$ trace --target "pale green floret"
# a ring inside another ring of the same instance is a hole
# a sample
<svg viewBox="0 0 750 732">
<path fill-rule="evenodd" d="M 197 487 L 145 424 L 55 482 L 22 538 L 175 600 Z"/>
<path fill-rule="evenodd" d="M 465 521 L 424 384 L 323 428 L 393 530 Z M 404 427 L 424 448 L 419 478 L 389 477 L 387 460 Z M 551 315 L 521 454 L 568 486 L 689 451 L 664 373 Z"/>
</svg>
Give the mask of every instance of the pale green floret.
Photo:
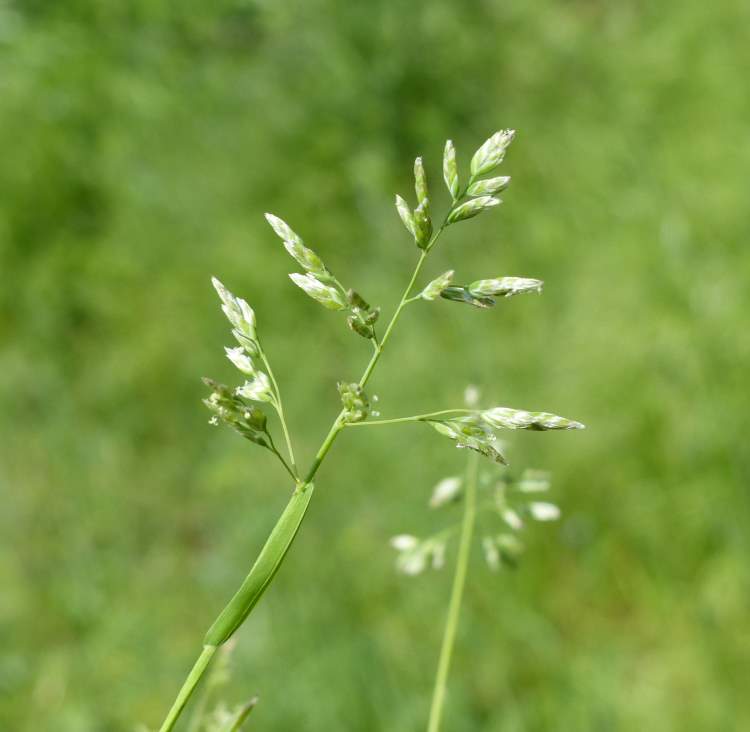
<svg viewBox="0 0 750 732">
<path fill-rule="evenodd" d="M 441 480 L 434 488 L 429 503 L 430 508 L 437 508 L 452 502 L 458 499 L 461 493 L 462 482 L 459 477 L 449 477 Z"/>
<path fill-rule="evenodd" d="M 423 205 L 428 199 L 428 191 L 426 175 L 423 165 L 422 157 L 417 157 L 414 165 L 415 187 L 415 191 L 418 203 Z"/>
<path fill-rule="evenodd" d="M 412 552 L 404 552 L 400 554 L 396 561 L 396 566 L 399 571 L 409 576 L 415 576 L 423 572 L 427 565 L 427 557 L 423 551 L 414 551 Z"/>
<path fill-rule="evenodd" d="M 479 419 L 477 415 L 473 414 L 468 416 L 446 420 L 427 420 L 430 425 L 441 434 L 455 441 L 458 448 L 467 448 L 477 452 L 499 464 L 506 464 L 506 460 L 497 448 L 497 440 L 490 427 Z"/>
<path fill-rule="evenodd" d="M 507 148 L 510 144 L 515 134 L 515 130 L 502 130 L 497 132 L 493 135 L 477 150 L 472 159 L 470 168 L 472 177 L 475 178 L 490 172 L 495 168 L 503 161 Z"/>
<path fill-rule="evenodd" d="M 506 176 L 477 181 L 468 187 L 467 194 L 471 196 L 494 195 L 505 190 L 509 185 L 511 178 Z"/>
<path fill-rule="evenodd" d="M 213 414 L 211 423 L 216 424 L 220 421 L 225 423 L 247 439 L 272 450 L 272 442 L 266 428 L 266 417 L 263 412 L 254 406 L 247 404 L 227 386 L 218 383 L 205 377 L 204 382 L 213 391 L 203 402 Z"/>
<path fill-rule="evenodd" d="M 419 542 L 417 538 L 412 535 L 404 534 L 400 534 L 391 538 L 390 543 L 393 548 L 400 552 L 412 550 L 418 546 Z"/>
<path fill-rule="evenodd" d="M 284 246 L 288 253 L 307 271 L 322 277 L 329 277 L 330 274 L 319 256 L 313 251 L 300 243 L 289 240 L 284 242 Z"/>
<path fill-rule="evenodd" d="M 515 534 L 508 533 L 504 533 L 495 537 L 494 541 L 500 553 L 501 561 L 512 566 L 515 565 L 523 552 L 524 548 L 523 544 Z"/>
<path fill-rule="evenodd" d="M 550 487 L 550 477 L 549 472 L 529 469 L 524 471 L 518 483 L 518 490 L 522 493 L 540 493 L 548 491 Z"/>
<path fill-rule="evenodd" d="M 554 521 L 559 519 L 561 514 L 559 507 L 557 505 L 547 502 L 532 502 L 528 504 L 528 509 L 533 519 L 537 521 Z"/>
<path fill-rule="evenodd" d="M 445 564 L 446 542 L 438 539 L 434 539 L 430 542 L 429 549 L 432 559 L 432 564 L 431 562 L 432 569 L 438 570 L 443 568 Z"/>
<path fill-rule="evenodd" d="M 579 422 L 545 412 L 532 412 L 510 408 L 496 407 L 496 408 L 484 411 L 480 413 L 482 419 L 493 428 L 545 430 L 560 430 L 585 429 L 584 425 Z"/>
<path fill-rule="evenodd" d="M 445 147 L 443 161 L 443 174 L 446 185 L 454 202 L 458 199 L 460 191 L 460 187 L 457 169 L 456 156 L 455 148 L 451 140 L 447 140 Z"/>
<path fill-rule="evenodd" d="M 232 334 L 249 355 L 253 357 L 260 355 L 260 350 L 258 342 L 251 339 L 237 329 L 233 329 Z"/>
<path fill-rule="evenodd" d="M 501 513 L 502 518 L 508 526 L 514 530 L 519 530 L 523 528 L 523 521 L 515 510 L 511 508 L 505 508 Z"/>
<path fill-rule="evenodd" d="M 272 402 L 274 398 L 269 378 L 264 372 L 258 371 L 254 373 L 252 380 L 247 381 L 234 391 L 237 395 L 252 401 L 268 402 Z"/>
<path fill-rule="evenodd" d="M 264 216 L 275 232 L 284 242 L 289 241 L 299 245 L 303 244 L 302 239 L 280 218 L 267 212 Z"/>
<path fill-rule="evenodd" d="M 448 270 L 432 281 L 426 286 L 420 295 L 421 298 L 425 300 L 432 301 L 439 297 L 446 287 L 450 286 L 454 272 L 453 270 Z"/>
<path fill-rule="evenodd" d="M 429 203 L 429 199 L 424 199 L 417 207 L 414 212 L 413 217 L 415 232 L 415 240 L 419 249 L 426 249 L 430 242 L 433 229 L 430 214 Z"/>
<path fill-rule="evenodd" d="M 414 237 L 416 236 L 415 231 L 415 227 L 413 213 L 405 200 L 400 196 L 396 194 L 396 207 L 400 217 L 408 232 Z"/>
<path fill-rule="evenodd" d="M 292 273 L 289 276 L 296 285 L 302 289 L 312 298 L 327 308 L 333 310 L 343 310 L 347 308 L 347 304 L 339 290 L 324 284 L 311 274 L 306 274 Z"/>
<path fill-rule="evenodd" d="M 242 334 L 248 339 L 254 342 L 257 341 L 256 328 L 256 318 L 253 310 L 244 299 L 235 297 L 216 277 L 212 277 L 212 283 L 222 301 L 222 309 L 228 319 L 234 328 Z"/>
<path fill-rule="evenodd" d="M 225 346 L 225 351 L 228 359 L 245 375 L 252 376 L 257 372 L 251 358 L 246 353 L 244 348 L 240 346 L 231 348 Z"/>
<path fill-rule="evenodd" d="M 403 534 L 391 538 L 391 545 L 398 553 L 396 564 L 397 570 L 407 575 L 412 576 L 420 574 L 429 566 L 436 570 L 444 567 L 446 544 L 445 540 L 436 536 L 422 540 L 410 535 Z"/>
<path fill-rule="evenodd" d="M 281 219 L 267 212 L 265 217 L 277 235 L 281 238 L 288 253 L 306 270 L 323 278 L 329 278 L 330 274 L 319 256 L 313 251 L 304 245 L 302 238 L 298 235 Z"/>
<path fill-rule="evenodd" d="M 474 307 L 486 309 L 494 306 L 496 302 L 492 297 L 486 296 L 478 296 L 471 293 L 467 287 L 463 286 L 447 286 L 440 293 L 440 297 L 450 301 L 468 304 Z"/>
<path fill-rule="evenodd" d="M 337 386 L 341 399 L 344 419 L 348 422 L 353 423 L 360 422 L 366 419 L 369 414 L 370 407 L 369 400 L 362 387 L 356 383 L 349 383 L 339 382 Z"/>
<path fill-rule="evenodd" d="M 486 563 L 491 571 L 498 571 L 500 567 L 500 554 L 496 543 L 494 539 L 490 537 L 484 537 L 482 541 L 482 546 Z"/>
<path fill-rule="evenodd" d="M 447 222 L 449 224 L 472 218 L 487 209 L 499 205 L 502 200 L 489 196 L 482 196 L 467 201 L 455 208 L 448 217 Z"/>
<path fill-rule="evenodd" d="M 475 407 L 479 402 L 480 396 L 480 391 L 475 385 L 469 384 L 464 391 L 464 402 L 466 406 L 470 408 Z"/>
<path fill-rule="evenodd" d="M 516 277 L 501 277 L 476 281 L 470 284 L 468 288 L 471 294 L 477 296 L 500 296 L 509 297 L 520 294 L 531 292 L 541 292 L 544 283 L 540 280 L 536 279 Z"/>
</svg>

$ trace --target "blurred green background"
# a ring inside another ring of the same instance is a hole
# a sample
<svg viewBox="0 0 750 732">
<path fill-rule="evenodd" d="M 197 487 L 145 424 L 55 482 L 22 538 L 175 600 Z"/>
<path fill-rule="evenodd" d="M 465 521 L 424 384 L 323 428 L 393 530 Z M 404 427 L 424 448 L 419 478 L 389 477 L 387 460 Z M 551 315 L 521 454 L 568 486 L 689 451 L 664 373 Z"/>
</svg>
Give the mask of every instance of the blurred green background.
<svg viewBox="0 0 750 732">
<path fill-rule="evenodd" d="M 639 730 L 748 730 L 750 454 L 747 447 L 750 275 L 747 3 L 741 2 L 384 2 L 219 0 L 213 3 L 3 1 L 0 13 L 0 729 L 114 732 L 159 722 L 198 650 L 202 633 L 244 574 L 285 501 L 289 484 L 271 457 L 227 431 L 208 428 L 200 375 L 236 379 L 221 350 L 231 340 L 208 277 L 215 273 L 252 304 L 283 390 L 302 462 L 308 463 L 339 406 L 334 382 L 360 376 L 369 346 L 288 282 L 294 267 L 261 215 L 269 209 L 287 220 L 343 279 L 390 313 L 417 255 L 393 210 L 393 193 L 410 194 L 412 159 L 424 155 L 439 211 L 447 204 L 439 176 L 443 142 L 453 137 L 463 171 L 474 148 L 500 126 L 520 130 L 502 170 L 515 178 L 501 208 L 446 233 L 426 276 L 454 267 L 459 281 L 504 274 L 540 277 L 548 283 L 543 297 L 516 298 L 484 312 L 441 301 L 408 309 L 371 384 L 385 417 L 455 405 L 470 381 L 482 387 L 486 403 L 551 410 L 587 422 L 586 433 L 512 434 L 512 462 L 550 469 L 564 521 L 525 532 L 529 550 L 519 571 L 491 576 L 476 550 L 447 707 L 446 731 Z M 408 580 L 395 574 L 387 537 L 400 532 L 426 533 L 450 519 L 425 509 L 432 484 L 461 469 L 465 456 L 427 428 L 405 426 L 343 434 L 322 470 L 305 526 L 276 583 L 240 634 L 228 701 L 261 694 L 252 730 L 415 730 L 424 727 L 450 582 L 448 571 Z"/>
</svg>

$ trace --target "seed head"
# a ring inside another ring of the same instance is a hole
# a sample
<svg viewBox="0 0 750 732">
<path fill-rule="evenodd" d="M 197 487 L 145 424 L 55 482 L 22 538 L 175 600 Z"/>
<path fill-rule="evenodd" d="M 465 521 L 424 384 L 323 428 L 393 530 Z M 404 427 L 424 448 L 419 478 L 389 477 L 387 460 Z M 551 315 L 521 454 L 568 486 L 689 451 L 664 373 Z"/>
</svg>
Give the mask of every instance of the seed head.
<svg viewBox="0 0 750 732">
<path fill-rule="evenodd" d="M 440 293 L 441 297 L 450 301 L 461 302 L 480 308 L 489 308 L 495 305 L 495 301 L 492 297 L 486 296 L 480 296 L 472 294 L 468 287 L 460 286 L 450 286 L 443 289 Z"/>
<path fill-rule="evenodd" d="M 493 135 L 477 150 L 472 159 L 470 167 L 472 177 L 475 178 L 490 172 L 503 161 L 507 149 L 515 135 L 515 130 L 502 130 L 497 132 Z"/>
<path fill-rule="evenodd" d="M 270 213 L 266 213 L 265 218 L 282 241 L 286 242 L 290 242 L 301 245 L 303 244 L 302 239 L 280 218 Z"/>
<path fill-rule="evenodd" d="M 509 533 L 503 533 L 494 538 L 495 543 L 499 550 L 502 562 L 512 567 L 516 566 L 524 548 L 522 543 L 515 534 Z"/>
<path fill-rule="evenodd" d="M 225 347 L 225 351 L 228 358 L 241 372 L 249 376 L 253 376 L 256 372 L 252 359 L 246 354 L 245 349 L 241 346 L 231 348 Z"/>
<path fill-rule="evenodd" d="M 339 382 L 337 386 L 341 399 L 345 420 L 351 423 L 360 422 L 366 419 L 369 413 L 369 401 L 364 391 L 360 385 L 356 383 L 349 383 Z"/>
<path fill-rule="evenodd" d="M 397 195 L 396 198 L 396 207 L 400 217 L 408 232 L 414 237 L 416 236 L 415 231 L 414 217 L 409 206 L 401 196 Z"/>
<path fill-rule="evenodd" d="M 220 421 L 226 424 L 250 441 L 270 449 L 272 444 L 267 430 L 265 414 L 255 406 L 246 403 L 228 387 L 205 377 L 204 382 L 212 391 L 208 398 L 202 400 L 213 414 L 211 423 L 216 424 Z"/>
<path fill-rule="evenodd" d="M 445 147 L 443 161 L 443 174 L 446 185 L 454 202 L 458 197 L 460 190 L 456 159 L 456 152 L 452 141 L 447 139 Z"/>
<path fill-rule="evenodd" d="M 439 570 L 443 568 L 445 564 L 445 559 L 446 543 L 442 540 L 433 539 L 429 545 L 429 553 L 431 556 L 431 563 L 432 569 Z"/>
<path fill-rule="evenodd" d="M 506 522 L 508 526 L 514 530 L 519 530 L 523 528 L 523 522 L 521 518 L 515 510 L 511 508 L 505 508 L 501 513 L 502 518 Z"/>
<path fill-rule="evenodd" d="M 414 551 L 412 552 L 402 552 L 397 559 L 396 564 L 398 570 L 407 575 L 411 576 L 415 576 L 423 572 L 427 565 L 427 557 L 425 553 L 421 551 Z"/>
<path fill-rule="evenodd" d="M 253 310 L 244 299 L 235 297 L 216 277 L 212 277 L 212 283 L 218 294 L 222 302 L 222 309 L 228 319 L 235 329 L 240 333 L 248 340 L 254 343 L 257 343 L 256 326 L 256 318 Z"/>
<path fill-rule="evenodd" d="M 511 178 L 507 176 L 502 176 L 478 181 L 469 186 L 466 194 L 473 196 L 494 195 L 505 190 L 509 185 Z"/>
<path fill-rule="evenodd" d="M 415 190 L 418 204 L 424 204 L 428 199 L 428 191 L 426 175 L 421 157 L 417 157 L 414 164 Z"/>
<path fill-rule="evenodd" d="M 491 279 L 479 280 L 471 283 L 468 288 L 471 294 L 477 296 L 501 296 L 508 297 L 529 292 L 541 292 L 543 285 L 543 281 L 535 279 L 515 277 L 502 277 Z"/>
<path fill-rule="evenodd" d="M 419 248 L 425 250 L 429 244 L 432 234 L 433 229 L 430 214 L 429 201 L 426 197 L 417 207 L 414 212 L 413 217 L 415 233 L 415 240 Z"/>
<path fill-rule="evenodd" d="M 391 538 L 390 543 L 393 548 L 400 552 L 409 551 L 417 547 L 419 543 L 418 539 L 412 535 L 404 534 L 400 534 Z"/>
<path fill-rule="evenodd" d="M 319 256 L 313 251 L 302 244 L 291 241 L 285 241 L 284 246 L 287 251 L 305 270 L 314 274 L 320 277 L 329 278 L 330 274 Z"/>
<path fill-rule="evenodd" d="M 437 508 L 452 502 L 460 496 L 462 483 L 461 479 L 457 477 L 450 477 L 442 479 L 434 488 L 429 503 L 430 508 Z"/>
<path fill-rule="evenodd" d="M 489 196 L 481 196 L 465 202 L 452 210 L 448 217 L 447 222 L 449 224 L 472 218 L 485 210 L 500 204 L 502 200 Z"/>
<path fill-rule="evenodd" d="M 528 506 L 529 511 L 533 519 L 537 521 L 554 521 L 559 519 L 561 514 L 559 507 L 557 505 L 547 502 L 531 502 Z"/>
<path fill-rule="evenodd" d="M 584 429 L 585 427 L 582 423 L 549 413 L 543 412 L 531 412 L 509 408 L 497 407 L 480 413 L 482 420 L 494 429 L 505 428 L 509 429 L 556 430 Z"/>
<path fill-rule="evenodd" d="M 518 490 L 522 493 L 540 493 L 548 491 L 550 487 L 550 477 L 548 472 L 528 469 L 524 471 L 517 485 Z"/>
<path fill-rule="evenodd" d="M 233 329 L 232 334 L 248 354 L 249 356 L 254 357 L 258 356 L 260 352 L 259 344 L 256 340 L 252 340 L 237 329 Z"/>
<path fill-rule="evenodd" d="M 256 371 L 252 378 L 236 389 L 236 394 L 244 398 L 252 401 L 267 402 L 272 402 L 274 398 L 269 378 L 263 371 Z"/>
<path fill-rule="evenodd" d="M 506 460 L 497 448 L 496 438 L 489 427 L 485 424 L 475 414 L 466 417 L 444 420 L 429 420 L 429 424 L 437 431 L 450 439 L 455 440 L 457 448 L 469 448 L 500 464 L 507 464 Z"/>
<path fill-rule="evenodd" d="M 314 274 L 305 274 L 293 273 L 289 275 L 293 282 L 302 289 L 312 298 L 317 301 L 325 307 L 332 310 L 346 310 L 347 304 L 342 294 L 337 288 L 324 284 Z"/>
<path fill-rule="evenodd" d="M 347 319 L 347 325 L 351 330 L 365 338 L 372 339 L 375 337 L 374 325 L 378 320 L 380 313 L 380 308 L 372 308 L 366 300 L 358 293 L 350 288 L 347 293 L 347 300 L 349 304 L 351 314 Z"/>
<path fill-rule="evenodd" d="M 435 300 L 449 285 L 452 279 L 454 272 L 453 270 L 448 270 L 432 281 L 426 286 L 420 295 L 422 299 L 430 301 Z"/>
<path fill-rule="evenodd" d="M 267 212 L 265 216 L 275 232 L 282 240 L 287 251 L 306 271 L 314 274 L 324 281 L 332 279 L 331 275 L 318 255 L 313 251 L 304 245 L 303 240 L 281 219 Z"/>
<path fill-rule="evenodd" d="M 482 546 L 486 562 L 490 570 L 494 571 L 498 571 L 500 567 L 500 554 L 497 545 L 492 537 L 487 536 L 482 539 Z"/>
<path fill-rule="evenodd" d="M 399 571 L 407 575 L 414 576 L 423 572 L 429 565 L 434 569 L 440 569 L 444 566 L 446 545 L 444 540 L 438 537 L 433 537 L 423 540 L 408 534 L 402 534 L 393 537 L 390 542 L 392 547 L 399 553 L 396 562 L 396 566 Z"/>
<path fill-rule="evenodd" d="M 479 402 L 480 396 L 480 392 L 478 388 L 474 385 L 470 384 L 465 388 L 464 395 L 464 402 L 468 408 L 476 407 Z"/>
</svg>

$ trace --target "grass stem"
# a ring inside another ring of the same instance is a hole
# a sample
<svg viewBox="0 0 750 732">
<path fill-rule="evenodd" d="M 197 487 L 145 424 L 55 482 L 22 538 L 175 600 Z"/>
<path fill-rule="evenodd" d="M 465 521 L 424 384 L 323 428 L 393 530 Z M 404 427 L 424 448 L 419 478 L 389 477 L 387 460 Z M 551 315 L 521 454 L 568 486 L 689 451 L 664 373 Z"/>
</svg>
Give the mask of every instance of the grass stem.
<svg viewBox="0 0 750 732">
<path fill-rule="evenodd" d="M 465 409 L 448 409 L 429 413 L 398 418 L 379 420 L 370 420 L 346 424 L 348 427 L 363 426 L 371 426 L 404 423 L 428 420 L 436 417 L 450 414 L 469 413 L 475 412 L 477 410 Z"/>
<path fill-rule="evenodd" d="M 298 475 L 293 448 L 289 432 L 284 413 L 280 390 L 274 375 L 270 364 L 262 348 L 260 354 L 267 371 L 275 392 L 275 400 L 274 404 L 279 417 L 287 448 L 290 460 L 292 470 L 290 471 L 295 479 L 298 480 Z"/>
<path fill-rule="evenodd" d="M 192 668 L 178 694 L 165 720 L 160 729 L 160 732 L 169 732 L 173 727 L 208 666 L 218 647 L 206 645 Z"/>
<path fill-rule="evenodd" d="M 441 647 L 428 724 L 427 732 L 439 732 L 447 685 L 447 681 L 460 613 L 467 572 L 476 517 L 476 503 L 478 455 L 472 452 L 468 460 L 465 484 L 465 502 L 460 541 L 447 618 Z"/>
</svg>

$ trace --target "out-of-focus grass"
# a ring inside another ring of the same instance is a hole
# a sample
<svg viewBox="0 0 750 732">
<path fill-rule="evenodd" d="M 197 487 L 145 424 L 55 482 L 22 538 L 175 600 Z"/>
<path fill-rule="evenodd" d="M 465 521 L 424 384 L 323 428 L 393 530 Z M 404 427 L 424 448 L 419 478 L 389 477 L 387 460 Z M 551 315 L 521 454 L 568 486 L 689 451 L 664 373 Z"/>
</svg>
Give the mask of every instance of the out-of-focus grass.
<svg viewBox="0 0 750 732">
<path fill-rule="evenodd" d="M 221 351 L 228 333 L 207 279 L 213 272 L 251 301 L 283 387 L 302 459 L 308 460 L 337 409 L 334 381 L 359 375 L 368 348 L 286 280 L 291 264 L 260 214 L 272 209 L 296 227 L 341 277 L 388 311 L 416 254 L 392 209 L 392 193 L 409 191 L 411 159 L 424 154 L 436 190 L 443 140 L 453 136 L 461 161 L 497 126 L 520 129 L 504 170 L 515 178 L 503 207 L 449 233 L 434 255 L 433 273 L 455 267 L 459 281 L 502 274 L 542 277 L 548 286 L 542 298 L 517 298 L 484 313 L 440 302 L 411 309 L 373 381 L 384 417 L 456 403 L 466 382 L 481 384 L 488 402 L 547 409 L 586 421 L 587 433 L 513 436 L 513 461 L 550 469 L 566 518 L 555 531 L 530 532 L 530 551 L 520 572 L 492 578 L 475 562 L 450 691 L 447 726 L 450 730 L 738 730 L 750 725 L 750 709 L 742 682 L 750 653 L 746 420 L 750 257 L 747 200 L 749 98 L 742 59 L 750 13 L 744 2 L 540 3 L 249 2 L 109 4 L 71 0 L 0 6 L 0 371 L 0 727 L 10 730 L 126 730 L 162 715 L 213 616 L 242 577 L 286 497 L 287 482 L 269 457 L 228 433 L 207 428 L 199 376 L 231 377 Z M 252 723 L 265 730 L 415 730 L 424 723 L 448 587 L 447 574 L 407 582 L 394 575 L 385 541 L 392 532 L 431 525 L 424 503 L 432 482 L 461 466 L 463 456 L 426 429 L 406 427 L 344 434 L 321 473 L 311 513 L 281 575 L 239 638 L 234 693 L 263 697 Z"/>
</svg>

